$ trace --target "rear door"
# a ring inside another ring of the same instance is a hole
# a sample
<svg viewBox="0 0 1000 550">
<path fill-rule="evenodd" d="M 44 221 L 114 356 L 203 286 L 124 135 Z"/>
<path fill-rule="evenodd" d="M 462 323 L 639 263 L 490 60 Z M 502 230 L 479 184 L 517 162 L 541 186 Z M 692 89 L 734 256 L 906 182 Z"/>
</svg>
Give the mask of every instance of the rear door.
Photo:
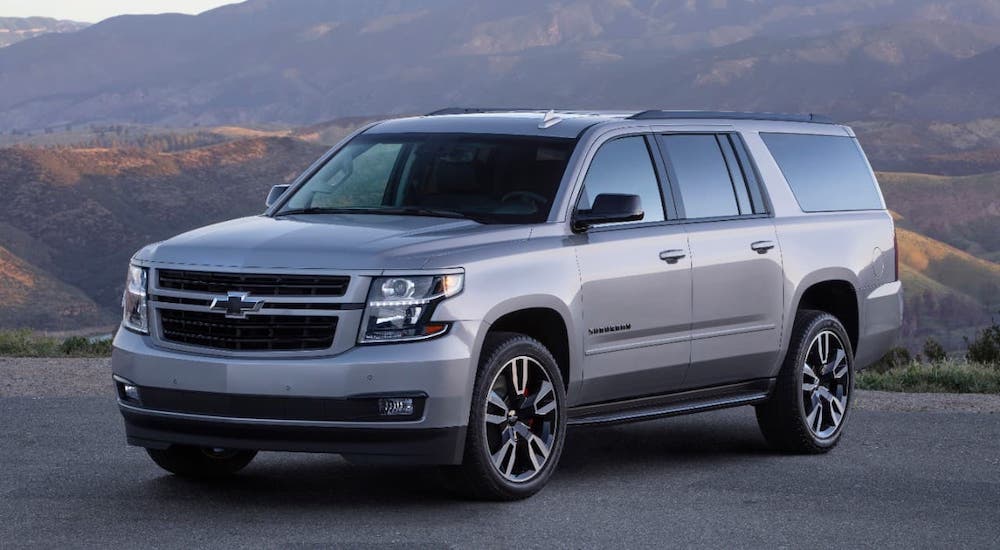
<svg viewBox="0 0 1000 550">
<path fill-rule="evenodd" d="M 690 388 L 737 382 L 765 376 L 776 361 L 783 310 L 783 274 L 780 251 L 773 222 L 768 212 L 766 198 L 739 135 L 735 133 L 677 133 L 658 135 L 658 142 L 664 157 L 680 215 L 685 220 L 692 256 L 692 299 L 691 362 L 684 384 Z"/>
<path fill-rule="evenodd" d="M 599 193 L 637 194 L 641 197 L 645 216 L 641 222 L 599 225 L 570 238 L 575 245 L 582 282 L 582 307 L 586 330 L 584 337 L 584 380 L 581 403 L 592 403 L 662 393 L 680 388 L 690 359 L 691 289 L 691 263 L 686 233 L 683 226 L 669 221 L 673 207 L 665 208 L 654 160 L 659 158 L 652 136 L 634 135 L 614 139 L 604 143 L 596 153 L 588 169 L 577 209 L 587 209 Z"/>
</svg>

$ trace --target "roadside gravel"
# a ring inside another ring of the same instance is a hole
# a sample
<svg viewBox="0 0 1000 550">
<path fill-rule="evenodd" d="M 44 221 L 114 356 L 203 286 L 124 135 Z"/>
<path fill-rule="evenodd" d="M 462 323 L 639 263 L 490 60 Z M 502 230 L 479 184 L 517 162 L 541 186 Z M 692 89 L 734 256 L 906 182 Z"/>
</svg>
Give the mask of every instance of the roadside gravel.
<svg viewBox="0 0 1000 550">
<path fill-rule="evenodd" d="M 111 376 L 110 358 L 20 358 L 0 357 L 0 397 L 71 397 L 82 396 L 113 395 Z"/>
<path fill-rule="evenodd" d="M 0 397 L 60 397 L 113 395 L 109 358 L 0 358 Z M 857 390 L 854 406 L 861 410 L 900 412 L 943 412 L 1000 413 L 1000 394 L 920 394 Z"/>
</svg>

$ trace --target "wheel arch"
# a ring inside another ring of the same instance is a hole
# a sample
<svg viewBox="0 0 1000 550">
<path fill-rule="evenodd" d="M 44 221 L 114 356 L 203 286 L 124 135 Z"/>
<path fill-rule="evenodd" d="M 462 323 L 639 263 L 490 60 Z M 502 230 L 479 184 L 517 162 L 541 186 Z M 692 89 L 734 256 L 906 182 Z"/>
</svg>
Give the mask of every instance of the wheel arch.
<svg viewBox="0 0 1000 550">
<path fill-rule="evenodd" d="M 477 358 L 481 358 L 483 343 L 490 332 L 498 331 L 517 332 L 534 338 L 546 346 L 556 359 L 565 384 L 568 397 L 578 387 L 582 378 L 581 370 L 577 366 L 581 364 L 579 335 L 575 329 L 569 307 L 555 296 L 535 295 L 516 298 L 499 304 L 490 310 L 484 320 L 485 325 L 479 338 Z"/>
<path fill-rule="evenodd" d="M 797 312 L 803 309 L 812 309 L 826 312 L 837 318 L 847 331 L 853 352 L 857 351 L 861 328 L 861 298 L 858 290 L 856 275 L 845 268 L 819 272 L 798 284 L 797 292 L 787 317 L 788 321 L 784 330 L 783 349 L 787 352 L 792 332 L 792 322 Z"/>
</svg>

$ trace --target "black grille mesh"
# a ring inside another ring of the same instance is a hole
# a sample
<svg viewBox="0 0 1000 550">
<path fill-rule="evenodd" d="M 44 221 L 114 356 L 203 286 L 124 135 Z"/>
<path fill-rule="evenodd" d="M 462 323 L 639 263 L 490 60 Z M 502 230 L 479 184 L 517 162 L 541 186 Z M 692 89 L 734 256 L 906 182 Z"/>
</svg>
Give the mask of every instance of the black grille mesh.
<svg viewBox="0 0 1000 550">
<path fill-rule="evenodd" d="M 236 351 L 286 351 L 327 349 L 331 346 L 335 335 L 338 318 L 334 316 L 297 316 L 253 315 L 243 319 L 228 318 L 220 313 L 201 312 L 166 309 L 159 309 L 163 338 L 167 341 L 197 346 Z"/>
<path fill-rule="evenodd" d="M 345 295 L 350 280 L 350 276 L 308 275 L 287 275 L 232 273 L 160 269 L 158 273 L 158 283 L 160 288 L 164 289 L 221 294 L 232 291 L 237 292 L 248 292 L 256 296 L 315 296 L 338 297 Z"/>
</svg>

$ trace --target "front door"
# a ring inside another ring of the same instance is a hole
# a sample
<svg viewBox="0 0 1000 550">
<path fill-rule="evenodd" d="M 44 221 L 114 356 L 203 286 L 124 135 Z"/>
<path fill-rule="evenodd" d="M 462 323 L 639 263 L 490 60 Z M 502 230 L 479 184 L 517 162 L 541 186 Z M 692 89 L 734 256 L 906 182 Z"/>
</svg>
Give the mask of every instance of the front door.
<svg viewBox="0 0 1000 550">
<path fill-rule="evenodd" d="M 640 195 L 645 217 L 641 222 L 598 226 L 574 237 L 582 282 L 582 300 L 585 325 L 584 346 L 584 379 L 581 403 L 592 403 L 664 393 L 681 387 L 690 357 L 691 293 L 691 259 L 687 235 L 682 225 L 667 224 L 659 182 L 650 155 L 652 142 L 641 136 L 627 136 L 607 142 L 597 152 L 588 170 L 578 208 L 586 209 L 597 195 L 603 193 L 622 193 Z"/>
</svg>

